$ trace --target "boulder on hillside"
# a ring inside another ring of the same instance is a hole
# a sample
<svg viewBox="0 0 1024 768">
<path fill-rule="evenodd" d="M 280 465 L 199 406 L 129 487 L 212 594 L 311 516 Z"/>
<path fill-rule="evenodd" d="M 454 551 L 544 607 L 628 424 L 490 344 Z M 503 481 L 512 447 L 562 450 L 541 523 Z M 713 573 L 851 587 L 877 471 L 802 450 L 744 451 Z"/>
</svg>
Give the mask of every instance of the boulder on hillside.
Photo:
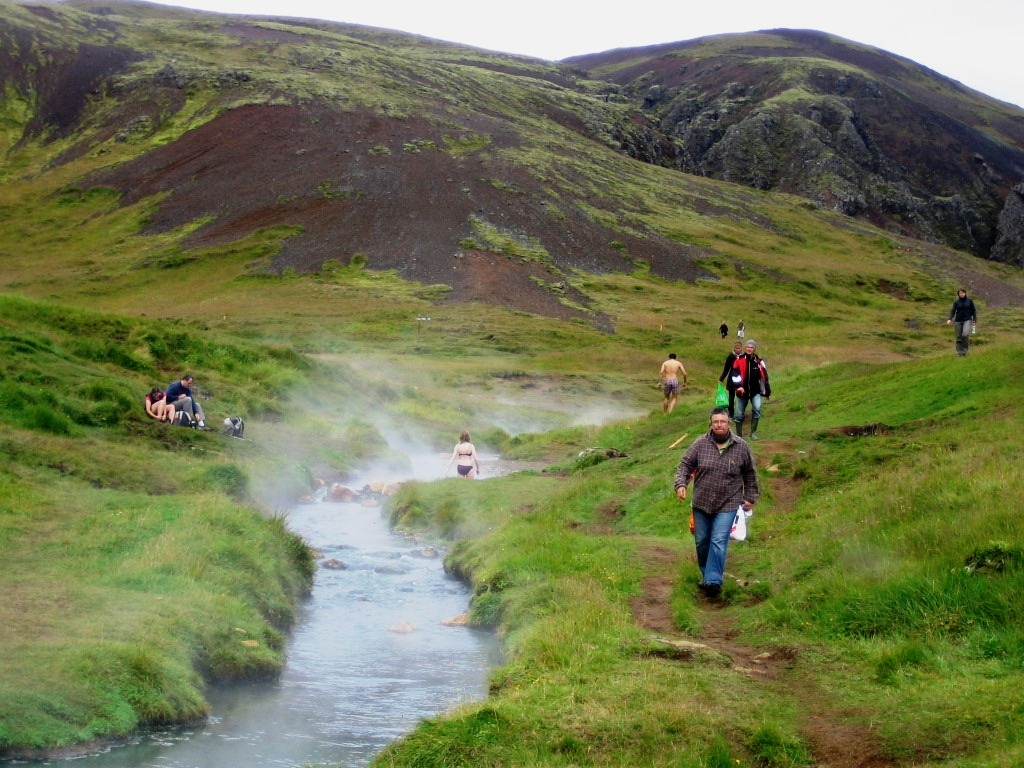
<svg viewBox="0 0 1024 768">
<path fill-rule="evenodd" d="M 997 240 L 991 252 L 991 258 L 996 261 L 1013 265 L 1024 268 L 1024 181 L 1012 188 L 1006 199 L 998 220 L 997 229 Z"/>
</svg>

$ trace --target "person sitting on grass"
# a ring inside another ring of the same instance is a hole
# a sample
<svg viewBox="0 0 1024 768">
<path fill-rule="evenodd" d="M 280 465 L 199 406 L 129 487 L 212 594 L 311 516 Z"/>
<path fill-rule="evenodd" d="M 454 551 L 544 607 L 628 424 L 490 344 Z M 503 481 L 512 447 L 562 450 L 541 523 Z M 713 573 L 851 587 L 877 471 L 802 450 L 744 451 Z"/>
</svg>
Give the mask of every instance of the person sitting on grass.
<svg viewBox="0 0 1024 768">
<path fill-rule="evenodd" d="M 180 379 L 169 384 L 166 391 L 166 399 L 168 404 L 189 415 L 191 424 L 200 429 L 205 429 L 205 417 L 201 407 L 194 397 L 191 389 L 194 379 L 192 374 L 186 372 Z"/>
<path fill-rule="evenodd" d="M 146 413 L 151 417 L 157 420 L 169 423 L 173 421 L 175 410 L 174 406 L 167 403 L 166 400 L 165 392 L 158 387 L 154 386 L 145 398 L 145 405 Z"/>
</svg>

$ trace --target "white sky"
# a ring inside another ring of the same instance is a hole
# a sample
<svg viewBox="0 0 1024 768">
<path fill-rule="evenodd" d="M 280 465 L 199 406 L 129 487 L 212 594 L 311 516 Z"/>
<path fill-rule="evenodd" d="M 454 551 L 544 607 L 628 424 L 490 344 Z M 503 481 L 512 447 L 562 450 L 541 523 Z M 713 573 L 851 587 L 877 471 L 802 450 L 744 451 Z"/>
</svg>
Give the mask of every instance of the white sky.
<svg viewBox="0 0 1024 768">
<path fill-rule="evenodd" d="M 812 29 L 829 33 L 903 56 L 997 99 L 1024 107 L 1024 78 L 1017 64 L 1024 26 L 1024 2 L 1017 0 L 860 0 L 835 4 L 818 0 L 650 0 L 646 2 L 582 2 L 578 0 L 505 0 L 499 4 L 485 0 L 198 0 L 169 0 L 165 4 L 218 12 L 323 19 L 397 30 L 491 50 L 555 60 L 613 49 L 688 40 L 707 35 L 777 28 Z"/>
</svg>

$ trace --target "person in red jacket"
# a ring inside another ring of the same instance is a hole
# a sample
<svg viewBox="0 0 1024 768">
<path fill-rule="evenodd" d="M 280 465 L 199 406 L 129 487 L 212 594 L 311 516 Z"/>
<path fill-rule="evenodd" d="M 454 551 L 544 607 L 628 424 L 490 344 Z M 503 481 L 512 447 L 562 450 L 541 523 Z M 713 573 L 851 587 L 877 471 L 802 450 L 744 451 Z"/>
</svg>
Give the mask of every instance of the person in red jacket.
<svg viewBox="0 0 1024 768">
<path fill-rule="evenodd" d="M 736 341 L 731 352 L 727 356 L 725 360 L 722 372 L 719 378 L 719 382 L 725 384 L 728 394 L 728 412 L 731 418 L 734 412 L 735 402 L 735 393 L 731 377 L 731 371 L 736 361 L 743 353 L 743 345 L 742 341 Z"/>
<path fill-rule="evenodd" d="M 771 390 L 766 363 L 756 354 L 757 342 L 749 339 L 745 344 L 744 353 L 737 358 L 733 366 L 730 378 L 736 396 L 736 405 L 733 418 L 736 426 L 736 434 L 742 437 L 742 429 L 748 402 L 752 408 L 752 414 L 750 440 L 758 440 L 756 433 L 761 415 L 761 403 L 771 397 Z"/>
</svg>

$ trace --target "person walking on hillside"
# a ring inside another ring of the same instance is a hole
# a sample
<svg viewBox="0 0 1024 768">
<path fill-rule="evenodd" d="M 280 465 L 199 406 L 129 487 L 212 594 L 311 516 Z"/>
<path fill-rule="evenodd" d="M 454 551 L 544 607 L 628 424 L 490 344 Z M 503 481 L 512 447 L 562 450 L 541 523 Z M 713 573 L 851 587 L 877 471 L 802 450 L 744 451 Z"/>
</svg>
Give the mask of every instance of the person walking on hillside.
<svg viewBox="0 0 1024 768">
<path fill-rule="evenodd" d="M 736 361 L 743 354 L 743 345 L 741 341 L 736 341 L 731 352 L 726 357 L 723 369 L 718 381 L 725 384 L 728 394 L 728 406 L 730 415 L 734 413 L 735 399 L 735 388 L 733 384 L 731 375 L 732 369 Z"/>
<path fill-rule="evenodd" d="M 727 337 L 729 332 L 729 326 L 723 321 L 719 328 L 720 334 L 723 339 Z"/>
<path fill-rule="evenodd" d="M 957 298 L 951 308 L 947 324 L 954 324 L 956 352 L 958 356 L 967 356 L 969 347 L 969 336 L 976 330 L 977 314 L 973 300 L 968 297 L 965 289 L 960 289 L 957 294 Z"/>
<path fill-rule="evenodd" d="M 736 359 L 730 376 L 735 392 L 735 416 L 736 434 L 742 437 L 742 429 L 748 402 L 752 408 L 750 440 L 758 440 L 756 433 L 761 415 L 762 401 L 770 398 L 771 390 L 766 363 L 756 354 L 757 342 L 753 339 L 747 341 L 744 347 L 744 353 Z"/>
<path fill-rule="evenodd" d="M 205 429 L 205 417 L 201 407 L 194 397 L 191 389 L 194 379 L 192 374 L 186 372 L 180 379 L 169 384 L 166 390 L 166 400 L 169 405 L 173 405 L 176 411 L 187 413 L 196 427 L 200 429 Z"/>
<path fill-rule="evenodd" d="M 688 376 L 684 367 L 675 353 L 670 353 L 668 359 L 663 362 L 659 374 L 659 382 L 663 390 L 663 413 L 667 415 L 672 412 L 677 402 L 681 387 L 686 389 Z M 679 380 L 680 375 L 682 379 L 682 385 Z"/>
<path fill-rule="evenodd" d="M 737 338 L 742 340 L 745 336 L 745 323 L 741 320 L 737 327 Z"/>
<path fill-rule="evenodd" d="M 754 457 L 747 443 L 730 429 L 730 414 L 723 408 L 715 408 L 711 414 L 709 431 L 695 440 L 682 456 L 674 478 L 675 493 L 680 502 L 687 499 L 687 485 L 693 480 L 692 506 L 697 563 L 702 577 L 697 587 L 712 599 L 720 594 L 723 582 L 729 537 L 740 504 L 746 513 L 759 499 L 759 487 Z"/>
<path fill-rule="evenodd" d="M 446 477 L 453 463 L 457 462 L 456 466 L 459 477 L 473 479 L 480 471 L 479 461 L 476 450 L 467 431 L 463 431 L 457 444 L 454 449 L 450 460 L 445 472 Z"/>
</svg>

